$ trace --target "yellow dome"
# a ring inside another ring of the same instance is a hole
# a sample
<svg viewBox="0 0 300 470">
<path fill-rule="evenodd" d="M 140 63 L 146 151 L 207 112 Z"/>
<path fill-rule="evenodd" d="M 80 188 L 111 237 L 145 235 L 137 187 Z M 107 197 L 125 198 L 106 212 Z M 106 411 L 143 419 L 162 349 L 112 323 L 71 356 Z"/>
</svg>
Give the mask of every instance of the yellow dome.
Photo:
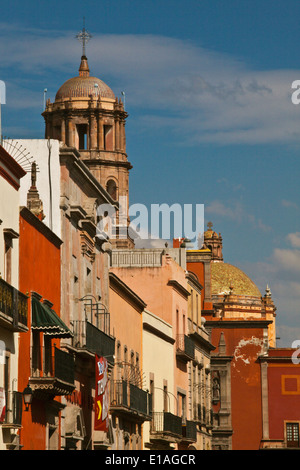
<svg viewBox="0 0 300 470">
<path fill-rule="evenodd" d="M 261 299 L 261 294 L 259 290 L 252 280 L 242 271 L 238 268 L 230 264 L 221 262 L 211 263 L 211 287 L 212 295 L 218 295 L 228 293 L 231 285 L 233 288 L 232 294 L 235 295 L 248 296 L 255 297 Z"/>
</svg>

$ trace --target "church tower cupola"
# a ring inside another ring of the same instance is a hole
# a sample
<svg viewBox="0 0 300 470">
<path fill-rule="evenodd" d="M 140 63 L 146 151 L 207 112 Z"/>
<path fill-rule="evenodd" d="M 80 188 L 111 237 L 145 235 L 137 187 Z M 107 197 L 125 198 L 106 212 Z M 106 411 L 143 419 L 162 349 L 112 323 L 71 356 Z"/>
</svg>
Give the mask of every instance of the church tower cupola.
<svg viewBox="0 0 300 470">
<path fill-rule="evenodd" d="M 218 235 L 213 229 L 212 231 L 213 224 L 209 221 L 207 225 L 208 228 L 206 232 L 205 230 L 204 237 L 204 246 L 212 251 L 212 261 L 215 262 L 223 262 L 222 245 L 222 238 L 220 232 Z"/>
<path fill-rule="evenodd" d="M 93 175 L 107 192 L 113 200 L 118 201 L 122 200 L 122 205 L 126 204 L 128 215 L 129 203 L 129 171 L 132 167 L 127 157 L 126 148 L 125 121 L 128 115 L 125 111 L 121 98 L 116 97 L 111 88 L 100 79 L 91 75 L 86 52 L 86 44 L 92 36 L 84 27 L 76 37 L 82 44 L 82 53 L 78 76 L 69 79 L 58 89 L 53 104 L 47 99 L 46 108 L 42 114 L 45 120 L 45 138 L 56 139 L 69 147 L 75 148 L 80 153 L 80 158 L 87 166 Z"/>
</svg>

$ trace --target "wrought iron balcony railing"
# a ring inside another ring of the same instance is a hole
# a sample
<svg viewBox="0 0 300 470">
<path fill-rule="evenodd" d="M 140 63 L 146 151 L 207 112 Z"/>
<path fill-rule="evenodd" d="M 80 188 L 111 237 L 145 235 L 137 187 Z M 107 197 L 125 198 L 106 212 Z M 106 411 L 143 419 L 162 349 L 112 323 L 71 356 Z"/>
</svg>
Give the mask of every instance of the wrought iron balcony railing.
<svg viewBox="0 0 300 470">
<path fill-rule="evenodd" d="M 4 419 L 2 423 L 2 427 L 10 427 L 8 428 L 16 427 L 21 427 L 22 416 L 23 396 L 21 392 L 15 391 L 9 391 L 5 393 L 5 410 Z"/>
<path fill-rule="evenodd" d="M 183 426 L 182 430 L 183 438 L 184 440 L 192 442 L 196 442 L 197 440 L 197 426 L 195 421 L 192 421 L 186 420 L 184 425 Z"/>
<path fill-rule="evenodd" d="M 0 279 L 0 320 L 6 322 L 8 326 L 15 331 L 27 331 L 28 321 L 28 297 L 16 289 L 8 283 L 1 278 Z"/>
<path fill-rule="evenodd" d="M 152 418 L 150 432 L 153 435 L 167 436 L 172 438 L 178 439 L 182 439 L 182 418 L 173 414 L 169 412 L 152 412 Z"/>
<path fill-rule="evenodd" d="M 177 335 L 176 338 L 176 353 L 177 357 L 185 361 L 193 360 L 195 357 L 195 346 L 194 342 L 189 336 L 183 335 Z"/>
<path fill-rule="evenodd" d="M 118 412 L 124 414 L 130 414 L 140 418 L 143 420 L 147 420 L 150 419 L 151 409 L 151 395 L 147 392 L 143 390 L 135 385 L 128 382 L 124 380 L 116 380 L 110 382 L 110 410 L 113 412 Z"/>
<path fill-rule="evenodd" d="M 72 355 L 54 346 L 49 348 L 33 348 L 32 353 L 32 362 L 30 382 L 31 387 L 35 390 L 39 390 L 52 395 L 68 395 L 75 389 L 75 363 Z"/>
<path fill-rule="evenodd" d="M 107 357 L 108 362 L 112 364 L 114 363 L 115 345 L 115 338 L 105 333 L 87 320 L 82 321 L 73 321 L 73 346 L 79 349 L 83 349 L 91 352 L 98 355 Z"/>
</svg>

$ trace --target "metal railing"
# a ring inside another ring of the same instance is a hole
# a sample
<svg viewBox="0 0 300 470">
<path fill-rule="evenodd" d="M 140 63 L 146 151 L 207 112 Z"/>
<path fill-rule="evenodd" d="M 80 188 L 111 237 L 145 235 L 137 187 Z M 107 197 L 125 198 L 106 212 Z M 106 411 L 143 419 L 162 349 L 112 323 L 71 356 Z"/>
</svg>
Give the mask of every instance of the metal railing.
<svg viewBox="0 0 300 470">
<path fill-rule="evenodd" d="M 195 345 L 193 341 L 190 337 L 183 334 L 176 336 L 176 349 L 177 353 L 183 353 L 188 357 L 194 359 L 195 355 Z"/>
<path fill-rule="evenodd" d="M 182 435 L 182 418 L 173 414 L 169 412 L 153 412 L 152 415 L 151 427 L 150 432 L 153 434 L 157 433 L 161 434 L 166 433 L 176 436 L 181 437 Z"/>
<path fill-rule="evenodd" d="M 4 424 L 11 425 L 21 426 L 22 418 L 23 396 L 21 392 L 15 391 L 9 391 L 5 393 L 5 413 Z"/>
<path fill-rule="evenodd" d="M 26 295 L 16 289 L 8 283 L 1 278 L 0 279 L 0 311 L 6 315 L 10 318 L 13 324 L 17 326 L 18 322 L 27 327 L 28 319 L 28 299 Z"/>
<path fill-rule="evenodd" d="M 197 428 L 196 423 L 197 422 L 193 421 L 186 420 L 185 424 L 183 426 L 183 437 L 189 440 L 197 441 Z"/>
<path fill-rule="evenodd" d="M 79 320 L 73 322 L 73 346 L 77 348 L 87 349 L 87 350 L 100 356 L 107 356 L 108 361 L 113 364 L 113 356 L 115 353 L 115 338 L 105 333 L 87 320 Z"/>
<path fill-rule="evenodd" d="M 40 378 L 51 377 L 69 384 L 74 384 L 75 376 L 75 366 L 74 359 L 72 355 L 53 346 L 48 348 L 46 347 L 33 348 L 32 353 L 31 376 L 35 378 Z"/>
<path fill-rule="evenodd" d="M 128 408 L 129 410 L 137 412 L 146 416 L 149 416 L 151 413 L 151 399 L 149 393 L 143 390 L 135 385 L 123 380 L 110 381 L 110 400 L 111 406 L 120 406 Z"/>
</svg>

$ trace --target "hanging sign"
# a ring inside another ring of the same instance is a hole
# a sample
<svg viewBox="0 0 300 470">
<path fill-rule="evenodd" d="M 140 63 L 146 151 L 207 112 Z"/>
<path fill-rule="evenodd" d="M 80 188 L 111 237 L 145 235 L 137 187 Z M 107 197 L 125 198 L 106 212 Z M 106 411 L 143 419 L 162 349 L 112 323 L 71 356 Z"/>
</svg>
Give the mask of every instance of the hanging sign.
<svg viewBox="0 0 300 470">
<path fill-rule="evenodd" d="M 95 414 L 94 429 L 103 431 L 108 432 L 109 419 L 108 414 L 109 407 L 108 384 L 108 364 L 106 358 L 95 355 L 95 360 Z"/>
<path fill-rule="evenodd" d="M 2 423 L 5 421 L 6 409 L 5 392 L 4 388 L 2 387 L 0 387 L 0 423 Z"/>
</svg>

